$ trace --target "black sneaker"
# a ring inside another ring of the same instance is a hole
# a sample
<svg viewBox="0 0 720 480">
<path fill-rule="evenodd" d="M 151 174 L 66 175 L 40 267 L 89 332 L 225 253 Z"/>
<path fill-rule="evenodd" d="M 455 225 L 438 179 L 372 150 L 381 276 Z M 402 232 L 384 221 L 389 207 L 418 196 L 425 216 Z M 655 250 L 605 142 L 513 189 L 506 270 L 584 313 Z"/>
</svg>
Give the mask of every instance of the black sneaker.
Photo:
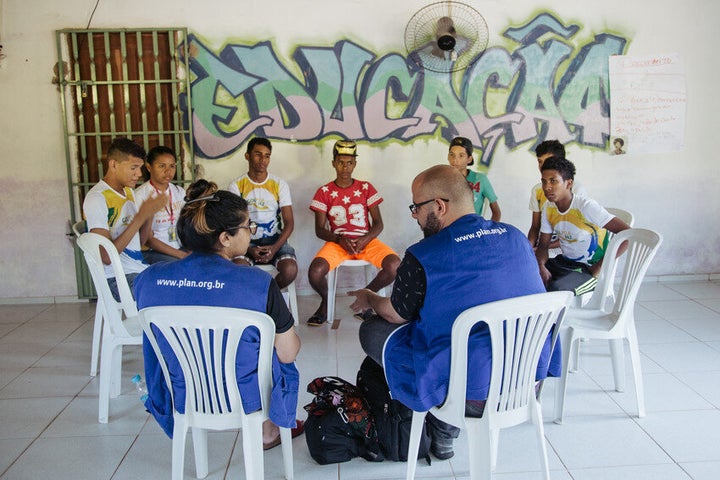
<svg viewBox="0 0 720 480">
<path fill-rule="evenodd" d="M 433 440 L 431 443 L 430 452 L 439 460 L 446 460 L 452 458 L 454 454 L 452 439 L 448 440 L 438 441 L 440 440 Z"/>
</svg>

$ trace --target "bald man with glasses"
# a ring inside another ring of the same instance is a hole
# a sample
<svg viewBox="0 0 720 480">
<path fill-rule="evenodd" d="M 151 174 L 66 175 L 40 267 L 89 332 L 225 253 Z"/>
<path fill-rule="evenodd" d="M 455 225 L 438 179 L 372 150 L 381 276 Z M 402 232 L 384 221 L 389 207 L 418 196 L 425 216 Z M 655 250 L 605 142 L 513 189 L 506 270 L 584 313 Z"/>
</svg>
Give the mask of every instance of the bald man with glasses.
<svg viewBox="0 0 720 480">
<path fill-rule="evenodd" d="M 475 213 L 473 194 L 462 174 L 450 165 L 438 165 L 421 172 L 413 182 L 410 212 L 423 232 L 424 239 L 408 248 L 398 269 L 391 297 L 384 298 L 366 289 L 349 292 L 357 298 L 350 308 L 357 311 L 372 308 L 378 315 L 364 321 L 360 328 L 359 337 L 364 351 L 376 362 L 383 366 L 392 396 L 414 411 L 425 411 L 444 402 L 449 381 L 451 335 L 453 322 L 460 313 L 471 307 L 497 300 L 545 292 L 533 251 L 524 234 L 512 225 L 486 220 Z M 477 326 L 473 334 L 470 357 L 475 375 L 468 379 L 466 414 L 481 417 L 489 386 L 491 354 L 487 326 Z M 459 430 L 428 415 L 428 427 L 431 437 L 431 454 L 442 460 L 453 457 L 453 439 L 457 437 Z M 547 375 L 550 352 L 548 340 L 538 370 L 538 380 Z M 553 374 L 560 374 L 560 355 L 553 355 Z"/>
</svg>

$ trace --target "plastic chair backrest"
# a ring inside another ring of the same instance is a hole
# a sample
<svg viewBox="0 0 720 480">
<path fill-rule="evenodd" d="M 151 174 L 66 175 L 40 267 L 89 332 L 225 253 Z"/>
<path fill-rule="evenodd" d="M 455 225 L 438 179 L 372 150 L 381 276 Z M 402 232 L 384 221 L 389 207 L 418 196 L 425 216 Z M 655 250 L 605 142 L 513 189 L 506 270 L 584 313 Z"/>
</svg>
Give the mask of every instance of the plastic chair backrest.
<svg viewBox="0 0 720 480">
<path fill-rule="evenodd" d="M 186 398 L 184 415 L 189 426 L 214 429 L 236 428 L 240 426 L 244 413 L 237 381 L 235 359 L 241 337 L 246 328 L 255 327 L 259 331 L 260 341 L 257 372 L 263 413 L 266 417 L 272 385 L 272 360 L 275 325 L 270 316 L 260 312 L 235 308 L 200 306 L 162 306 L 145 308 L 140 311 L 140 323 L 160 362 L 166 383 L 172 386 L 172 379 L 157 341 L 158 331 L 167 341 L 179 362 L 185 381 Z"/>
<path fill-rule="evenodd" d="M 464 425 L 467 376 L 467 351 L 470 331 L 478 322 L 485 322 L 489 327 L 492 349 L 492 371 L 489 391 L 483 418 L 488 419 L 492 428 L 501 428 L 521 423 L 528 418 L 531 401 L 535 401 L 535 376 L 540 355 L 546 339 L 553 325 L 557 325 L 553 334 L 553 347 L 562 319 L 572 297 L 572 292 L 561 291 L 530 295 L 493 302 L 470 308 L 461 313 L 454 322 L 452 331 L 450 375 L 448 394 L 445 403 L 436 409 L 442 411 L 441 419 L 454 425 Z"/>
<path fill-rule="evenodd" d="M 584 309 L 593 310 L 600 310 L 610 313 L 620 314 L 624 309 L 633 307 L 638 292 L 647 269 L 662 242 L 662 236 L 652 230 L 632 228 L 615 234 L 611 240 L 606 251 L 596 287 L 590 300 Z M 620 263 L 624 263 L 623 274 L 616 290 L 615 285 L 615 277 Z M 618 249 L 627 241 L 627 247 L 623 254 L 618 256 Z"/>
<path fill-rule="evenodd" d="M 605 207 L 606 211 L 607 211 L 627 224 L 628 226 L 632 227 L 634 223 L 634 218 L 633 214 L 626 210 L 617 208 L 609 207 Z"/>
<path fill-rule="evenodd" d="M 72 225 L 72 229 L 74 234 L 78 239 L 82 234 L 87 232 L 87 228 L 86 221 L 84 220 L 80 220 Z"/>
<path fill-rule="evenodd" d="M 110 328 L 113 333 L 125 336 L 129 335 L 122 323 L 121 311 L 128 317 L 134 317 L 138 315 L 136 304 L 127 282 L 117 249 L 109 239 L 99 234 L 88 232 L 80 235 L 77 240 L 77 244 L 82 250 L 97 293 L 100 298 L 105 309 L 106 327 Z M 119 293 L 120 302 L 116 301 L 111 292 L 107 280 L 100 250 L 101 246 L 105 250 L 110 260 L 110 264 L 113 270 Z"/>
</svg>

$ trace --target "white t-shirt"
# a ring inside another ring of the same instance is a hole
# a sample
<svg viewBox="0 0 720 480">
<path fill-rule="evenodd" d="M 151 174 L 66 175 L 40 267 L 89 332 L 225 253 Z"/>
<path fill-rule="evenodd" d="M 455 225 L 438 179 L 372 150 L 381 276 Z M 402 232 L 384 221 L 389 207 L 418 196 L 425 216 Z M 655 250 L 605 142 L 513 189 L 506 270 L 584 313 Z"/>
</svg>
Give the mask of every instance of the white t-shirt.
<svg viewBox="0 0 720 480">
<path fill-rule="evenodd" d="M 90 189 L 83 203 L 83 211 L 87 224 L 88 232 L 95 228 L 108 230 L 113 240 L 122 234 L 138 212 L 134 199 L 133 190 L 128 187 L 124 187 L 124 195 L 116 191 L 102 180 Z M 139 233 L 136 233 L 126 247 L 120 254 L 121 264 L 125 274 L 138 273 L 145 269 L 147 265 L 143 263 L 141 249 Z M 114 278 L 114 272 L 110 265 L 104 265 L 106 278 Z"/>
<path fill-rule="evenodd" d="M 589 265 L 593 265 L 602 259 L 612 234 L 603 227 L 615 217 L 595 201 L 575 194 L 567 211 L 561 212 L 554 202 L 546 201 L 542 208 L 540 234 L 557 234 L 563 256 L 571 260 Z"/>
<path fill-rule="evenodd" d="M 154 215 L 152 225 L 153 236 L 168 245 L 177 249 L 181 249 L 181 244 L 177 236 L 176 227 L 180 212 L 185 203 L 185 190 L 174 184 L 170 183 L 166 192 L 170 197 L 169 204 Z M 135 202 L 139 210 L 143 202 L 153 195 L 158 194 L 158 191 L 149 180 L 135 189 Z"/>
<path fill-rule="evenodd" d="M 265 181 L 261 183 L 257 183 L 251 180 L 247 173 L 231 182 L 227 190 L 238 195 L 247 200 L 250 219 L 258 224 L 257 233 L 251 237 L 255 240 L 278 235 L 282 229 L 282 223 L 281 208 L 292 205 L 289 187 L 286 182 L 273 174 L 269 174 Z"/>
</svg>

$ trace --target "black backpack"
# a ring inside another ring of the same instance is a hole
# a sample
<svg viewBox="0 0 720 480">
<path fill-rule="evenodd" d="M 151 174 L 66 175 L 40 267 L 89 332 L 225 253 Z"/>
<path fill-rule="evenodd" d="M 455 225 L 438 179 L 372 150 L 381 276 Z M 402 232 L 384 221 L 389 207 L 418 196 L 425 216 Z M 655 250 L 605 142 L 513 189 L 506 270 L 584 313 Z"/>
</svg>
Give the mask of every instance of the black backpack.
<svg viewBox="0 0 720 480">
<path fill-rule="evenodd" d="M 373 418 L 382 456 L 386 459 L 394 461 L 407 461 L 413 411 L 398 401 L 391 398 L 385 377 L 383 368 L 370 357 L 366 357 L 362 363 L 357 376 L 357 387 L 365 398 Z M 431 438 L 424 423 L 418 451 L 418 458 L 425 458 L 430 465 L 429 453 Z"/>
<path fill-rule="evenodd" d="M 359 456 L 369 461 L 382 461 L 376 432 L 366 402 L 357 388 L 348 382 L 338 377 L 317 377 L 308 384 L 307 391 L 315 395 L 314 400 L 303 408 L 309 413 L 305 425 L 305 437 L 311 457 L 321 465 L 345 462 Z"/>
</svg>

